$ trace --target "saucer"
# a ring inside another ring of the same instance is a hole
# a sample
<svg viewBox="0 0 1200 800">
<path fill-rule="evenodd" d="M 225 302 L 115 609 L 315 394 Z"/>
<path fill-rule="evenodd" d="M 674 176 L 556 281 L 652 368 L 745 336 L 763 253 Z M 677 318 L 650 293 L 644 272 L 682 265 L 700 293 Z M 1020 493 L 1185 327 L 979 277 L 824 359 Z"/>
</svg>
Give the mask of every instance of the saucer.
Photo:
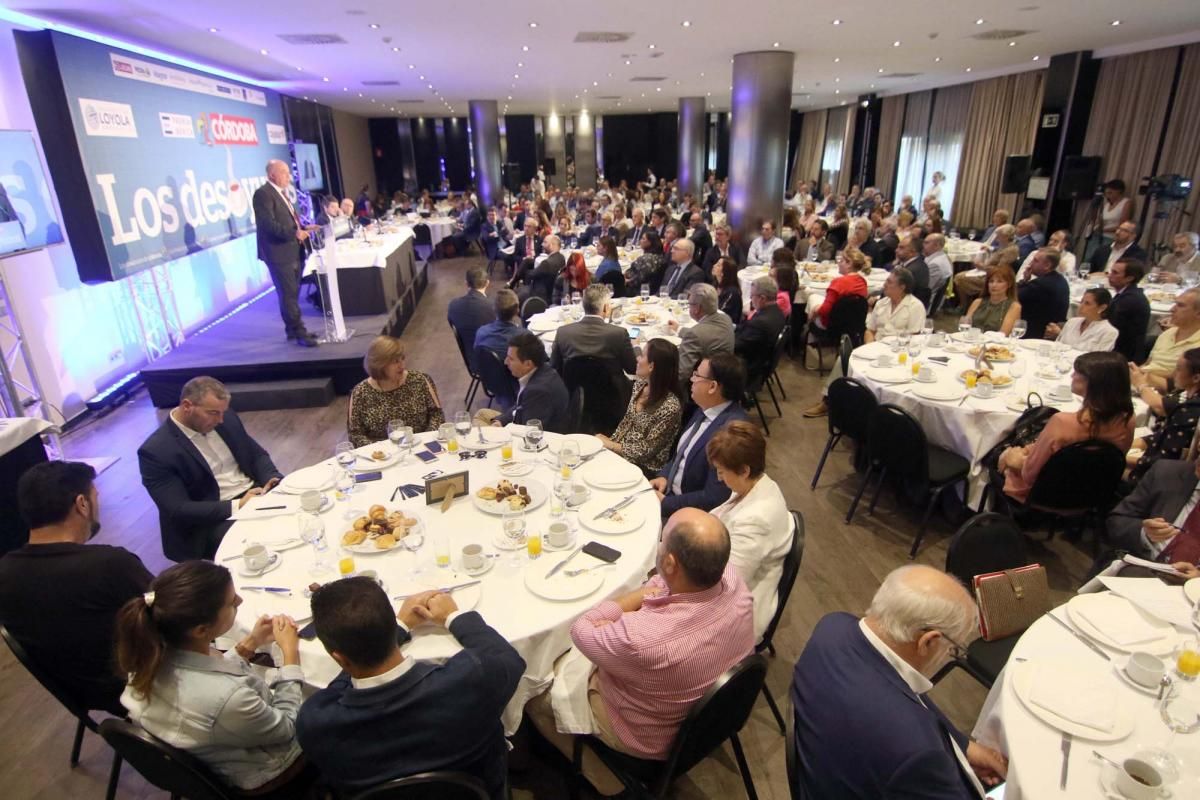
<svg viewBox="0 0 1200 800">
<path fill-rule="evenodd" d="M 485 553 L 483 565 L 477 569 L 471 569 L 462 564 L 462 571 L 472 578 L 480 576 L 490 571 L 494 566 L 496 559 Z"/>
<path fill-rule="evenodd" d="M 256 571 L 247 571 L 244 561 L 238 565 L 237 570 L 238 574 L 243 577 L 256 578 L 266 574 L 272 571 L 280 566 L 282 560 L 278 552 L 270 552 L 270 559 L 268 563 L 262 570 Z"/>
<path fill-rule="evenodd" d="M 547 552 L 559 552 L 572 550 L 575 545 L 575 541 L 576 537 L 573 533 L 566 544 L 561 546 L 555 546 L 550 543 L 547 535 L 543 535 L 543 550 Z"/>
<path fill-rule="evenodd" d="M 937 377 L 935 373 L 928 378 L 922 378 L 919 374 L 916 376 L 914 376 L 913 380 L 920 383 L 930 384 L 937 383 Z"/>
<path fill-rule="evenodd" d="M 506 551 L 515 551 L 527 548 L 525 542 L 515 543 L 511 540 L 502 532 L 493 537 L 492 544 L 498 549 Z"/>
<path fill-rule="evenodd" d="M 515 462 L 503 463 L 499 466 L 498 470 L 500 474 L 506 477 L 519 477 L 530 473 L 534 470 L 534 465 L 528 462 Z"/>
<path fill-rule="evenodd" d="M 1136 682 L 1126 673 L 1125 668 L 1128 662 L 1128 658 L 1119 658 L 1114 661 L 1113 666 L 1114 670 L 1120 679 L 1128 686 L 1139 692 L 1156 698 L 1158 694 L 1158 686 L 1149 687 Z"/>
</svg>

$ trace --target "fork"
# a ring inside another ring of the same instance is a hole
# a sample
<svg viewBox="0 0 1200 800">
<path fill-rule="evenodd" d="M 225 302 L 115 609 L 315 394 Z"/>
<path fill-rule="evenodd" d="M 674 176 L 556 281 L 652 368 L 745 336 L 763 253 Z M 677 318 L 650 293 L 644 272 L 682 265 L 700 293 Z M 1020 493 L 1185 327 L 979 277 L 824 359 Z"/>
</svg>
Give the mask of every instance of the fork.
<svg viewBox="0 0 1200 800">
<path fill-rule="evenodd" d="M 569 570 L 565 570 L 564 573 L 567 577 L 574 577 L 596 570 L 612 566 L 614 565 L 610 563 L 603 564 L 594 566 Z"/>
</svg>

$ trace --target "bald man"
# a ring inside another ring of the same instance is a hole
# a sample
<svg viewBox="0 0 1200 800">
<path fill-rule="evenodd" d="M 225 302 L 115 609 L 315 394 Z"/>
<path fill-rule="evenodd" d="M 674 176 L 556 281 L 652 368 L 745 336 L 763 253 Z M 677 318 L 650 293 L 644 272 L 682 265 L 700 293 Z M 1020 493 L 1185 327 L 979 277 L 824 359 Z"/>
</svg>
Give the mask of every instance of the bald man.
<svg viewBox="0 0 1200 800">
<path fill-rule="evenodd" d="M 570 631 L 576 649 L 563 658 L 564 662 L 579 653 L 594 665 L 587 688 L 590 728 L 608 747 L 645 759 L 664 759 L 690 709 L 720 675 L 752 652 L 754 646 L 752 597 L 736 569 L 729 564 L 730 538 L 722 522 L 708 513 L 691 507 L 678 510 L 667 521 L 656 557 L 657 574 L 637 590 L 598 605 L 577 620 Z M 560 701 L 551 702 L 549 693 L 533 700 L 527 709 L 538 730 L 570 759 L 572 752 L 572 735 L 559 732 L 555 717 Z M 623 784 L 587 750 L 582 771 L 601 795 L 620 792 Z"/>
<path fill-rule="evenodd" d="M 953 726 L 927 696 L 934 675 L 978 635 L 978 613 L 973 599 L 956 579 L 930 566 L 906 565 L 890 573 L 876 593 L 864 620 L 842 612 L 830 613 L 818 623 L 796 665 L 791 689 L 800 785 L 799 796 L 839 798 L 920 797 L 929 800 L 961 800 L 983 797 L 984 785 L 996 785 L 1006 774 L 1008 764 L 1001 754 L 970 740 Z"/>
<path fill-rule="evenodd" d="M 266 173 L 268 182 L 257 189 L 252 197 L 256 226 L 258 258 L 266 264 L 274 284 L 287 338 L 304 347 L 316 347 L 318 342 L 306 329 L 302 320 L 298 299 L 300 273 L 302 264 L 302 245 L 309 237 L 309 231 L 302 226 L 293 204 L 285 191 L 292 181 L 291 169 L 282 160 L 272 160 L 267 163 Z"/>
</svg>

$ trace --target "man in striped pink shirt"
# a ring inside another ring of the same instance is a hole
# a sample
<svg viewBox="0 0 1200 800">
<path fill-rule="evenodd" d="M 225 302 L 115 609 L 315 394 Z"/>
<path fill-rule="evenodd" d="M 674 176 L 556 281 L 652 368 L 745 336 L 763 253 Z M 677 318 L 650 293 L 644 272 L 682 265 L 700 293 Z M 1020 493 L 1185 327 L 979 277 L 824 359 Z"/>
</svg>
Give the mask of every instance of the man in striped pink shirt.
<svg viewBox="0 0 1200 800">
<path fill-rule="evenodd" d="M 657 574 L 634 592 L 601 603 L 577 620 L 570 631 L 575 648 L 597 667 L 589 683 L 588 697 L 596 737 L 614 749 L 645 759 L 665 759 L 687 713 L 722 673 L 752 652 L 754 646 L 752 597 L 736 570 L 728 566 L 730 540 L 724 525 L 715 516 L 694 508 L 683 508 L 669 517 L 656 559 Z M 622 788 L 620 783 L 588 750 L 582 772 L 601 794 L 614 794 Z M 570 758 L 572 735 L 557 732 L 552 715 L 539 714 L 531 707 L 531 717 L 543 735 Z"/>
</svg>

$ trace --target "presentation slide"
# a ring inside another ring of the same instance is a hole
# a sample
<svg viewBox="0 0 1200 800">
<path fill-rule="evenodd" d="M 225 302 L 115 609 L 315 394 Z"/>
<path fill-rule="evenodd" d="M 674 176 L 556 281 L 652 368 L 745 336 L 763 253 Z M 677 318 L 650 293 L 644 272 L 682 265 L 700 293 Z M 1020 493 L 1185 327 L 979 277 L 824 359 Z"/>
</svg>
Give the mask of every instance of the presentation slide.
<svg viewBox="0 0 1200 800">
<path fill-rule="evenodd" d="M 32 249 L 63 242 L 62 233 L 33 134 L 28 131 L 0 130 L 0 255 Z"/>
<path fill-rule="evenodd" d="M 324 189 L 324 181 L 321 167 L 320 152 L 317 144 L 299 142 L 295 142 L 293 146 L 295 161 L 299 172 L 300 188 L 306 191 L 319 191 Z"/>
<path fill-rule="evenodd" d="M 290 154 L 279 95 L 72 36 L 53 33 L 54 50 L 113 280 L 253 232 L 252 194 L 265 180 L 265 165 L 272 157 L 288 161 Z"/>
</svg>

